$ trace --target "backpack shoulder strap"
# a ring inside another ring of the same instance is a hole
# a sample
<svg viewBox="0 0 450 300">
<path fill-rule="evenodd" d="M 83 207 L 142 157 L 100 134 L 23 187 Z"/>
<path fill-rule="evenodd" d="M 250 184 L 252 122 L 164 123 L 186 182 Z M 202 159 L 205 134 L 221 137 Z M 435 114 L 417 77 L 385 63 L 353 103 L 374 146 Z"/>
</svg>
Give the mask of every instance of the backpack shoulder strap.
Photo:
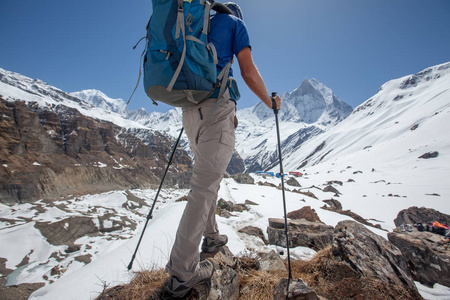
<svg viewBox="0 0 450 300">
<path fill-rule="evenodd" d="M 233 13 L 228 7 L 221 3 L 217 2 L 213 2 L 211 5 L 211 9 L 217 12 L 218 13 L 224 13 L 233 15 Z"/>
</svg>

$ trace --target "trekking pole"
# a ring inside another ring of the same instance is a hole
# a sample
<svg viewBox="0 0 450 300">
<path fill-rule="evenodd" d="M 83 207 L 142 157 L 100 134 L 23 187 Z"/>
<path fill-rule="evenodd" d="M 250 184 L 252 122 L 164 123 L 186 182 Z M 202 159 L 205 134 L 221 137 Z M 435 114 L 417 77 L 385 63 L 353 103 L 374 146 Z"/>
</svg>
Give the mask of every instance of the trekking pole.
<svg viewBox="0 0 450 300">
<path fill-rule="evenodd" d="M 153 217 L 152 214 L 158 197 L 163 185 L 166 176 L 173 159 L 175 153 L 180 140 L 184 129 L 184 127 L 182 127 L 178 138 L 172 150 L 172 151 L 168 164 L 166 168 L 157 192 L 150 211 L 148 215 L 147 216 L 146 222 L 135 250 L 131 260 L 127 268 L 129 270 L 128 271 L 132 268 L 134 259 L 135 259 L 137 252 L 143 237 L 149 221 Z"/>
<path fill-rule="evenodd" d="M 278 110 L 275 98 L 278 94 L 276 92 L 272 92 L 272 98 L 271 96 L 272 104 L 272 108 L 274 112 L 275 116 L 277 134 L 278 144 L 278 148 L 280 167 L 280 175 L 281 179 L 282 193 L 284 211 L 285 229 L 285 233 L 287 246 L 288 266 L 289 274 L 288 289 L 289 287 L 289 283 L 292 278 L 292 274 L 290 258 L 289 242 L 288 229 L 287 217 L 286 208 L 285 191 L 284 184 L 284 174 L 282 160 L 280 134 L 278 116 Z"/>
</svg>

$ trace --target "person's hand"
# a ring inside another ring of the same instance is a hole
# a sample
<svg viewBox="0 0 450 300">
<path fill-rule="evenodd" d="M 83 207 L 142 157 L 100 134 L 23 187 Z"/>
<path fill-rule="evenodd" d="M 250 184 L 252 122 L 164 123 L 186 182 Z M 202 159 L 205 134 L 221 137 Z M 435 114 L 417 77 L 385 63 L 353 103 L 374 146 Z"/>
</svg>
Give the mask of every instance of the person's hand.
<svg viewBox="0 0 450 300">
<path fill-rule="evenodd" d="M 281 98 L 277 95 L 272 99 L 275 99 L 275 101 L 277 105 L 277 110 L 280 110 L 281 108 Z"/>
</svg>

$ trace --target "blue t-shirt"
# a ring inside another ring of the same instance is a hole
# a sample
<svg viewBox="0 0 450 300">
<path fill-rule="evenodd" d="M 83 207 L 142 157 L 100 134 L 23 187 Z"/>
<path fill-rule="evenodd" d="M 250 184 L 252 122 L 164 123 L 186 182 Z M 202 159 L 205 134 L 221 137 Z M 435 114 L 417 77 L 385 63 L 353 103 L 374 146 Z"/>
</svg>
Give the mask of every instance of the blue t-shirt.
<svg viewBox="0 0 450 300">
<path fill-rule="evenodd" d="M 233 56 L 239 54 L 240 51 L 246 47 L 251 47 L 249 36 L 245 23 L 240 19 L 225 13 L 212 16 L 210 24 L 210 32 L 208 36 L 210 42 L 212 42 L 216 48 L 219 62 L 218 67 L 218 72 L 220 72 L 225 65 L 230 61 Z M 231 69 L 229 77 L 233 75 L 233 71 Z"/>
</svg>

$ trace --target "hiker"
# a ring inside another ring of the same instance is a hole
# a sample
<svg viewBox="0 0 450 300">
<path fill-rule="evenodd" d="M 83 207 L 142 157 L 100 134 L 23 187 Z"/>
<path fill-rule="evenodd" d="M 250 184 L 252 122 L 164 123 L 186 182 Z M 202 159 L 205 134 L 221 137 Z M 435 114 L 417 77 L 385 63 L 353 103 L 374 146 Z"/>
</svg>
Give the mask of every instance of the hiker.
<svg viewBox="0 0 450 300">
<path fill-rule="evenodd" d="M 233 152 L 235 143 L 235 130 L 237 126 L 236 111 L 236 104 L 232 96 L 236 91 L 228 87 L 223 96 L 226 100 L 218 107 L 214 107 L 215 103 L 221 99 L 212 97 L 192 107 L 183 108 L 183 125 L 189 139 L 194 158 L 193 174 L 191 180 L 191 190 L 188 196 L 188 201 L 178 227 L 175 241 L 165 270 L 171 275 L 167 288 L 172 297 L 185 297 L 192 289 L 196 285 L 211 279 L 214 271 L 213 263 L 209 260 L 200 261 L 199 246 L 203 236 L 202 251 L 207 252 L 213 252 L 228 242 L 227 235 L 220 235 L 215 217 L 217 196 L 220 185 Z M 253 61 L 249 37 L 240 7 L 236 3 L 228 2 L 225 4 L 234 14 L 218 13 L 211 17 L 211 30 L 209 34 L 209 41 L 213 43 L 217 51 L 219 61 L 218 68 L 219 72 L 233 57 L 237 57 L 242 77 L 250 89 L 271 109 L 272 101 L 268 93 L 263 80 Z M 276 95 L 275 100 L 279 110 L 281 99 Z"/>
</svg>

